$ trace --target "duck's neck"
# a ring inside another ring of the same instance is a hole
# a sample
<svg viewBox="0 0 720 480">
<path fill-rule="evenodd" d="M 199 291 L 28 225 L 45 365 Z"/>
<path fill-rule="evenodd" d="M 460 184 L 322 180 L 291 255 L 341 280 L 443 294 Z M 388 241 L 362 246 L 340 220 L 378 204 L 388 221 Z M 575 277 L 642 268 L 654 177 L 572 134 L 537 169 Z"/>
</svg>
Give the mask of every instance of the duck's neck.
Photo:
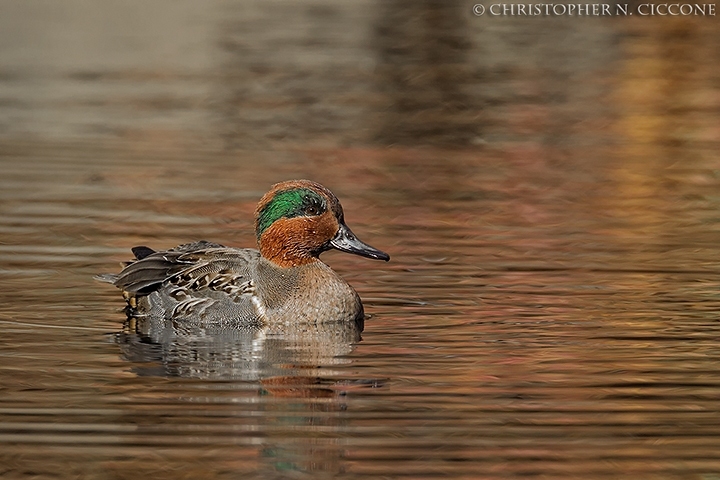
<svg viewBox="0 0 720 480">
<path fill-rule="evenodd" d="M 301 266 L 311 264 L 320 261 L 317 257 L 300 252 L 292 248 L 275 248 L 271 246 L 261 244 L 259 247 L 261 255 L 266 259 L 275 265 L 282 268 L 288 268 Z"/>
<path fill-rule="evenodd" d="M 319 262 L 317 256 L 310 253 L 308 246 L 302 243 L 285 240 L 281 240 L 277 237 L 263 235 L 260 240 L 258 245 L 261 255 L 266 259 L 275 265 L 282 268 L 288 268 L 301 266 Z"/>
</svg>

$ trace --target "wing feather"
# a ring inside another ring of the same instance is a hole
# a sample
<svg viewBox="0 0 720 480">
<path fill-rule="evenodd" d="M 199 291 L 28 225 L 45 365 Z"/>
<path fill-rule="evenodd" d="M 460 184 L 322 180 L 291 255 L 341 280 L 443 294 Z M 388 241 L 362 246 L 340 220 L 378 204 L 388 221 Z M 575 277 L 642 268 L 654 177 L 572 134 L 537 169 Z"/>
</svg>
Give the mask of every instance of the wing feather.
<svg viewBox="0 0 720 480">
<path fill-rule="evenodd" d="M 218 244 L 207 242 L 197 242 L 190 244 L 185 244 L 170 250 L 156 252 L 146 247 L 136 247 L 133 251 L 136 255 L 137 260 L 130 262 L 118 275 L 108 274 L 97 277 L 99 280 L 111 283 L 131 295 L 146 295 L 159 288 L 167 282 L 191 291 L 206 288 L 221 290 L 234 283 L 240 292 L 245 289 L 239 286 L 248 280 L 248 265 L 252 258 L 260 254 L 253 250 L 228 248 Z"/>
</svg>

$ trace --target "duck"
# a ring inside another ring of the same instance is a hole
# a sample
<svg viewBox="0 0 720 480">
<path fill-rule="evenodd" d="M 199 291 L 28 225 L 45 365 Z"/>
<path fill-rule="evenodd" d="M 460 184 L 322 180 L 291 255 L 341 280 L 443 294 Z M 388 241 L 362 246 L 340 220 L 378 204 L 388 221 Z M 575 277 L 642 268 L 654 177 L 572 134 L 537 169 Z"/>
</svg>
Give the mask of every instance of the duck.
<svg viewBox="0 0 720 480">
<path fill-rule="evenodd" d="M 185 244 L 163 251 L 156 251 L 146 246 L 132 247 L 134 259 L 123 264 L 124 268 L 119 273 L 98 275 L 95 279 L 112 284 L 121 290 L 127 304 L 126 311 L 129 317 L 150 317 L 175 323 L 216 324 L 238 327 L 255 327 L 274 324 L 288 325 L 330 322 L 353 322 L 362 324 L 365 313 L 360 297 L 350 285 L 319 258 L 321 253 L 333 249 L 373 259 L 389 261 L 389 255 L 361 241 L 345 223 L 343 209 L 337 197 L 327 188 L 311 180 L 291 180 L 275 184 L 260 200 L 254 212 L 254 225 L 258 248 L 234 248 L 203 240 Z"/>
</svg>

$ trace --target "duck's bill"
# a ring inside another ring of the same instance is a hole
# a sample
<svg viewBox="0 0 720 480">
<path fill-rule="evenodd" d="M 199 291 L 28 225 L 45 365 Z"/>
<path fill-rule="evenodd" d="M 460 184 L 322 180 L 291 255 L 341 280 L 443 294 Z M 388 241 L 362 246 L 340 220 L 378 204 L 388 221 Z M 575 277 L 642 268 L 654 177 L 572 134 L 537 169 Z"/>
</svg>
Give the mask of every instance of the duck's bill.
<svg viewBox="0 0 720 480">
<path fill-rule="evenodd" d="M 330 246 L 338 250 L 370 258 L 388 261 L 390 257 L 387 253 L 383 252 L 372 247 L 359 240 L 349 228 L 342 222 L 336 235 L 330 242 Z"/>
</svg>

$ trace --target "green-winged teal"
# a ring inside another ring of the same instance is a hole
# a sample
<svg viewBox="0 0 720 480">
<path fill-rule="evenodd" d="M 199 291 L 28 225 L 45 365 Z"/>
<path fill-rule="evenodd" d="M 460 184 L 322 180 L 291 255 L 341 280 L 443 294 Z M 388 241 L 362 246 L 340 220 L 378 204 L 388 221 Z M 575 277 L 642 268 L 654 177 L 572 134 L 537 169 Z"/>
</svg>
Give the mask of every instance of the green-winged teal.
<svg viewBox="0 0 720 480">
<path fill-rule="evenodd" d="M 240 326 L 265 324 L 340 321 L 363 321 L 363 306 L 355 290 L 318 258 L 321 253 L 332 248 L 380 260 L 390 260 L 388 255 L 360 241 L 345 224 L 341 204 L 332 192 L 318 183 L 306 180 L 294 180 L 277 184 L 261 198 L 255 212 L 255 228 L 259 249 L 237 249 L 203 241 L 182 245 L 166 251 L 156 251 L 144 246 L 132 248 L 135 260 L 128 262 L 120 273 L 100 275 L 98 279 L 113 284 L 122 290 L 132 316 L 141 317 L 145 315 L 168 320 L 220 323 Z"/>
</svg>

